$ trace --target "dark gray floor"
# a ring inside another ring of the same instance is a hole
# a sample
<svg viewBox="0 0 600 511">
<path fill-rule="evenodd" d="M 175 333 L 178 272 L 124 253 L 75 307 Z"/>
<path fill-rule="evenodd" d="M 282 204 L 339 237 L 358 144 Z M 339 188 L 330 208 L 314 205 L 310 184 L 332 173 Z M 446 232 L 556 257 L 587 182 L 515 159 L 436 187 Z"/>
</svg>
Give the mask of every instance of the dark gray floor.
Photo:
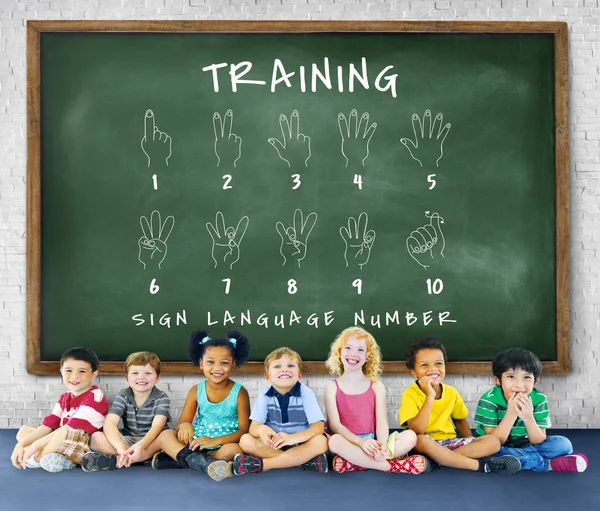
<svg viewBox="0 0 600 511">
<path fill-rule="evenodd" d="M 387 474 L 374 472 L 338 474 L 332 472 L 325 474 L 304 473 L 299 469 L 280 470 L 252 476 L 233 477 L 217 484 L 201 474 L 188 470 L 155 471 L 148 467 L 134 467 L 116 472 L 86 473 L 79 469 L 52 474 L 39 469 L 17 470 L 10 463 L 10 455 L 14 446 L 15 430 L 0 430 L 0 483 L 1 509 L 18 510 L 63 511 L 73 509 L 88 511 L 122 509 L 132 511 L 214 509 L 248 511 L 296 511 L 340 509 L 376 511 L 418 508 L 439 511 L 469 510 L 501 511 L 530 510 L 594 511 L 600 508 L 600 430 L 551 431 L 556 434 L 564 434 L 572 440 L 576 452 L 585 452 L 591 464 L 583 474 L 537 473 L 525 472 L 505 477 L 444 468 L 422 476 Z"/>
</svg>

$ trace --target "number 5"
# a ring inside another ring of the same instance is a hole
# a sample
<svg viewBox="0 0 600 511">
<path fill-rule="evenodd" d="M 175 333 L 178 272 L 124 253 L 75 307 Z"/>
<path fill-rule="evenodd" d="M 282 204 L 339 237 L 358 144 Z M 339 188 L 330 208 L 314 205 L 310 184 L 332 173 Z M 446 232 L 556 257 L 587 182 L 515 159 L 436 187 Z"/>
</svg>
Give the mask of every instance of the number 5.
<svg viewBox="0 0 600 511">
<path fill-rule="evenodd" d="M 427 181 L 432 184 L 431 185 L 429 188 L 429 190 L 433 189 L 436 185 L 436 180 L 434 179 L 436 176 L 436 174 L 430 174 L 429 176 L 428 174 Z"/>
</svg>

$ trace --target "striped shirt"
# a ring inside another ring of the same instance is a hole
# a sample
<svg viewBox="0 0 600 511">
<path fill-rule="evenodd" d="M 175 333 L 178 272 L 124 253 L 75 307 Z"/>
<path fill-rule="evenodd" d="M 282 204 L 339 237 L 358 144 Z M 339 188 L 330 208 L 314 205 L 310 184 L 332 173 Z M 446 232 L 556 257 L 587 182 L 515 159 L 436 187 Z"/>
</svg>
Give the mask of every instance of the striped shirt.
<svg viewBox="0 0 600 511">
<path fill-rule="evenodd" d="M 484 427 L 493 428 L 497 428 L 506 415 L 508 405 L 501 386 L 496 386 L 481 397 L 476 411 L 474 422 L 477 426 L 475 436 L 481 436 L 485 435 Z M 534 388 L 529 395 L 532 401 L 533 407 L 533 415 L 537 425 L 541 428 L 549 428 L 551 424 L 546 396 Z M 505 447 L 519 446 L 527 442 L 528 439 L 526 426 L 521 418 L 517 418 L 504 445 Z"/>
<path fill-rule="evenodd" d="M 77 396 L 70 392 L 62 393 L 51 414 L 44 418 L 42 424 L 49 427 L 54 430 L 62 426 L 66 425 L 73 429 L 80 429 L 91 435 L 98 430 L 102 429 L 108 407 L 108 403 L 102 391 L 93 385 L 89 390 Z"/>
<path fill-rule="evenodd" d="M 123 420 L 123 426 L 120 432 L 126 436 L 143 436 L 147 434 L 156 415 L 167 416 L 167 423 L 164 429 L 168 429 L 168 423 L 170 419 L 170 400 L 167 394 L 155 387 L 152 390 L 150 394 L 142 406 L 138 408 L 133 391 L 130 386 L 118 392 L 108 412 L 110 414 L 118 415 Z"/>
<path fill-rule="evenodd" d="M 298 381 L 295 386 L 283 396 L 272 386 L 263 390 L 256 401 L 250 417 L 251 420 L 264 424 L 273 429 L 276 433 L 281 432 L 291 434 L 307 430 L 311 424 L 325 420 L 313 391 Z"/>
</svg>

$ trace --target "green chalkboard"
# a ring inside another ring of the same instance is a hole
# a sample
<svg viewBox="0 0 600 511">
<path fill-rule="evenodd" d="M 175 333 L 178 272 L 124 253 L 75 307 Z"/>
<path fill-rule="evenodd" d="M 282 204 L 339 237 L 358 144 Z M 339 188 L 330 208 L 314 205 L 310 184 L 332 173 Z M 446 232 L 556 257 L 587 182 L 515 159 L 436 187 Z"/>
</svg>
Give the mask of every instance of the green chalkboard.
<svg viewBox="0 0 600 511">
<path fill-rule="evenodd" d="M 274 348 L 284 345 L 297 349 L 305 360 L 323 361 L 337 332 L 353 324 L 365 325 L 381 344 L 384 359 L 400 361 L 413 339 L 429 334 L 443 341 L 453 362 L 489 361 L 498 350 L 517 345 L 533 350 L 545 361 L 557 361 L 557 194 L 555 33 L 332 31 L 323 33 L 195 32 L 118 32 L 39 30 L 40 217 L 40 360 L 52 361 L 73 344 L 92 347 L 103 361 L 121 361 L 132 351 L 152 350 L 167 362 L 185 361 L 187 336 L 193 329 L 210 326 L 213 335 L 223 335 L 231 326 L 243 329 L 252 340 L 251 360 L 260 361 Z"/>
</svg>

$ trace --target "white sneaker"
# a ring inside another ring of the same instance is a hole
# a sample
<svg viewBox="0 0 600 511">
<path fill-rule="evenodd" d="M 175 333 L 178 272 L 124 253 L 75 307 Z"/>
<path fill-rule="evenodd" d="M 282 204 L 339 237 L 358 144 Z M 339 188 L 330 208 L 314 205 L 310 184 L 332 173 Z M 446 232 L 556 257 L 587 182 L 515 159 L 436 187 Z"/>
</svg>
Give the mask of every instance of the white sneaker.
<svg viewBox="0 0 600 511">
<path fill-rule="evenodd" d="M 40 464 L 43 469 L 49 472 L 56 473 L 66 469 L 72 469 L 76 467 L 75 463 L 68 459 L 64 456 L 56 453 L 52 453 L 42 457 L 40 461 Z"/>
<path fill-rule="evenodd" d="M 41 464 L 35 459 L 35 455 L 27 459 L 25 464 L 26 468 L 41 468 Z"/>
</svg>

